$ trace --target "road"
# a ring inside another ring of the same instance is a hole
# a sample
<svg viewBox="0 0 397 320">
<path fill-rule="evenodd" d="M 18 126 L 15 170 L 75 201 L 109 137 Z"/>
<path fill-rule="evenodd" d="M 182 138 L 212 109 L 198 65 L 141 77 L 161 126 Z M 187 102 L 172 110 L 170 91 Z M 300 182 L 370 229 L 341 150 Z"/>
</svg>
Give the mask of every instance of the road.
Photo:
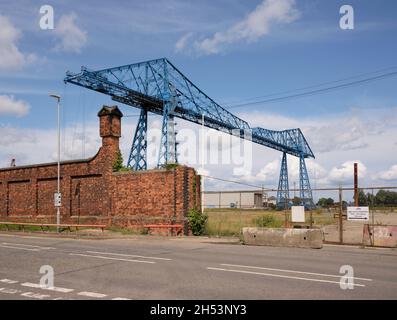
<svg viewBox="0 0 397 320">
<path fill-rule="evenodd" d="M 30 235 L 0 233 L 0 299 L 190 299 L 374 299 L 397 299 L 397 251 L 392 249 L 366 249 L 353 247 L 327 246 L 320 250 L 287 248 L 245 246 L 236 244 L 217 243 L 203 238 L 168 238 L 142 237 L 123 239 L 92 240 Z M 353 266 L 353 289 L 342 290 L 340 286 L 340 268 L 344 265 Z M 40 268 L 44 265 L 52 266 L 55 274 L 53 288 L 40 287 Z"/>
</svg>

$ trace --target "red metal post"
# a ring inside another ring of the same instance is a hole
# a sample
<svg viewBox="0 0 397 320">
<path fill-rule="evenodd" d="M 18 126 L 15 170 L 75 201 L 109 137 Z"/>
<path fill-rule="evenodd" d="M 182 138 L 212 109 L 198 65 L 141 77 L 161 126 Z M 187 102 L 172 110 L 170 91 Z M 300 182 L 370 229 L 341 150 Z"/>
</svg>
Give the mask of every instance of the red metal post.
<svg viewBox="0 0 397 320">
<path fill-rule="evenodd" d="M 358 163 L 354 163 L 354 202 L 356 207 L 359 206 L 358 191 Z"/>
</svg>

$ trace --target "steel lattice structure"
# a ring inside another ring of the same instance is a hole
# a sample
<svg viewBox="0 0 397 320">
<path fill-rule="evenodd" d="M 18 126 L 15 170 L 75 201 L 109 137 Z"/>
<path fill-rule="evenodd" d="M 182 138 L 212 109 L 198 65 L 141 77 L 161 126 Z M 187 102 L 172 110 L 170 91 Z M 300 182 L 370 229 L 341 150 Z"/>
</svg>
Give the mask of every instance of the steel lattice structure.
<svg viewBox="0 0 397 320">
<path fill-rule="evenodd" d="M 305 158 L 315 158 L 312 151 L 300 129 L 292 129 L 280 131 L 275 131 L 257 127 L 251 128 L 247 122 L 234 115 L 218 104 L 196 86 L 171 63 L 166 58 L 154 60 L 95 71 L 82 67 L 80 73 L 76 74 L 67 71 L 65 82 L 70 83 L 108 95 L 115 101 L 141 109 L 141 113 L 135 134 L 128 162 L 128 166 L 136 170 L 147 170 L 146 154 L 147 144 L 147 117 L 148 111 L 163 116 L 161 145 L 158 161 L 158 166 L 177 162 L 177 144 L 175 136 L 174 119 L 176 117 L 198 124 L 202 124 L 202 115 L 206 127 L 225 132 L 243 139 L 248 139 L 258 144 L 283 152 L 283 164 L 281 168 L 279 190 L 278 203 L 283 205 L 290 200 L 284 190 L 288 190 L 288 179 L 285 180 L 287 164 L 286 153 L 300 158 L 300 177 L 301 195 L 304 195 L 303 202 L 306 206 L 312 206 L 311 190 L 305 163 Z"/>
</svg>

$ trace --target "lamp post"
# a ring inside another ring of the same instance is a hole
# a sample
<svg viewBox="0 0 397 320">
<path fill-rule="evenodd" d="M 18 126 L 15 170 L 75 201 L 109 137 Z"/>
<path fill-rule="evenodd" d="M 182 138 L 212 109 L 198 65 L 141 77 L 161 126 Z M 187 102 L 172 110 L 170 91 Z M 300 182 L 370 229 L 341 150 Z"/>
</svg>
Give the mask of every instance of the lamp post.
<svg viewBox="0 0 397 320">
<path fill-rule="evenodd" d="M 60 223 L 60 211 L 61 203 L 60 182 L 60 103 L 61 97 L 58 95 L 52 94 L 49 96 L 57 100 L 57 123 L 58 127 L 57 134 L 57 192 L 55 195 L 54 200 L 54 204 L 57 210 L 56 215 L 57 232 L 59 233 L 60 229 L 59 227 Z"/>
<path fill-rule="evenodd" d="M 205 153 L 205 133 L 204 129 L 205 123 L 205 115 L 203 112 L 202 114 L 201 141 L 201 175 L 201 213 L 204 214 L 204 207 L 205 203 L 204 198 L 204 188 L 205 184 L 204 179 L 204 173 Z"/>
</svg>

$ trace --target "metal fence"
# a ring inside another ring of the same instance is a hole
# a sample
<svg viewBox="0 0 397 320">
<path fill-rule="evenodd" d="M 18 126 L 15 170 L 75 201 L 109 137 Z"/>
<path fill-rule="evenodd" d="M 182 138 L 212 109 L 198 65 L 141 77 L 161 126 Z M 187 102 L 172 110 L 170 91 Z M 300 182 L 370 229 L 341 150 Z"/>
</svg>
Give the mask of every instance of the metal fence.
<svg viewBox="0 0 397 320">
<path fill-rule="evenodd" d="M 291 209 L 278 210 L 273 207 L 260 207 L 256 205 L 251 208 L 240 206 L 233 207 L 227 206 L 208 207 L 204 210 L 209 215 L 207 232 L 211 235 L 232 235 L 239 236 L 243 227 L 263 226 L 276 227 L 283 226 L 297 228 L 322 228 L 324 235 L 324 242 L 333 243 L 374 246 L 393 246 L 397 241 L 397 187 L 391 186 L 383 187 L 369 187 L 359 188 L 359 206 L 369 206 L 369 219 L 361 221 L 351 221 L 347 219 L 347 207 L 354 206 L 354 188 L 318 188 L 313 190 L 316 204 L 320 198 L 331 199 L 328 203 L 311 210 L 306 210 L 306 221 L 302 223 L 295 223 L 291 221 Z M 276 190 L 266 189 L 266 193 L 269 198 Z M 294 194 L 297 190 L 291 189 L 289 193 Z M 253 194 L 259 190 L 252 190 Z"/>
</svg>

